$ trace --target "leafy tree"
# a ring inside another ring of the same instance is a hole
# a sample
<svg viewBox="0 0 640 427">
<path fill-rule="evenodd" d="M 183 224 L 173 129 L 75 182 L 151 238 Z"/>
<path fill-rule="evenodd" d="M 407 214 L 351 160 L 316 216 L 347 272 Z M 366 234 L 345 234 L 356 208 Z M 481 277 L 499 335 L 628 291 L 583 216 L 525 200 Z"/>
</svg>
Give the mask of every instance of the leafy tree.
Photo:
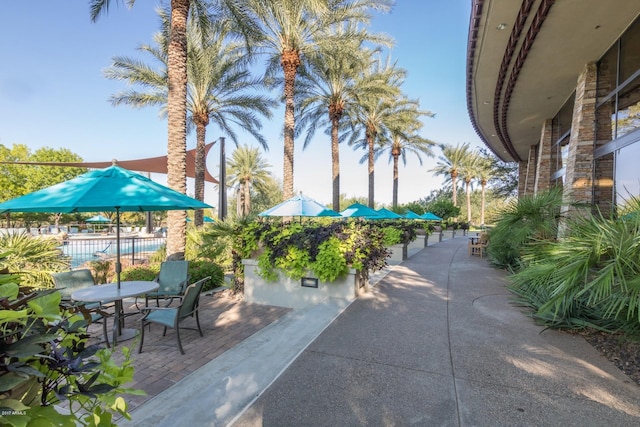
<svg viewBox="0 0 640 427">
<path fill-rule="evenodd" d="M 517 196 L 519 175 L 518 172 L 518 163 L 514 162 L 505 162 L 489 152 L 486 148 L 481 148 L 479 151 L 483 157 L 489 159 L 490 165 L 489 167 L 492 173 L 487 182 L 488 185 L 497 196 L 508 198 Z"/>
<path fill-rule="evenodd" d="M 252 187 L 251 200 L 251 213 L 259 213 L 272 207 L 282 202 L 283 201 L 282 182 L 274 178 L 273 175 L 269 174 L 261 186 L 257 188 Z"/>
<path fill-rule="evenodd" d="M 14 145 L 12 149 L 0 144 L 0 161 L 5 162 L 9 162 L 9 164 L 3 164 L 0 168 L 0 200 L 3 201 L 9 200 L 27 193 L 25 189 L 28 181 L 28 168 L 22 165 L 10 164 L 10 162 L 21 161 L 28 161 L 31 154 L 29 148 L 24 145 Z"/>
<path fill-rule="evenodd" d="M 227 160 L 228 176 L 227 174 L 228 184 L 232 186 L 237 185 L 238 189 L 237 197 L 238 215 L 245 216 L 250 213 L 251 205 L 251 188 L 253 187 L 259 190 L 266 188 L 270 174 L 267 169 L 271 167 L 260 155 L 259 149 L 245 145 L 236 149 L 229 160 Z"/>
<path fill-rule="evenodd" d="M 86 168 L 37 165 L 11 164 L 3 164 L 0 170 L 0 200 L 5 201 L 48 187 L 73 178 L 85 172 Z M 0 144 L 0 162 L 82 162 L 82 158 L 76 154 L 65 148 L 55 149 L 47 147 L 42 147 L 33 152 L 26 146 L 21 144 L 15 145 L 10 149 Z"/>
<path fill-rule="evenodd" d="M 426 213 L 424 206 L 415 200 L 414 202 L 410 202 L 399 206 L 392 207 L 391 210 L 397 213 L 405 215 L 409 210 L 419 215 Z"/>
<path fill-rule="evenodd" d="M 37 165 L 15 164 L 3 164 L 0 168 L 0 201 L 8 200 L 66 181 L 86 172 L 86 168 Z M 0 162 L 82 162 L 82 158 L 65 148 L 57 149 L 42 147 L 32 152 L 27 146 L 19 144 L 14 146 L 10 149 L 0 144 Z M 44 223 L 49 221 L 57 223 L 61 214 L 39 213 L 16 213 L 10 215 L 15 219 L 21 222 L 28 228 L 35 224 L 39 226 Z"/>
<path fill-rule="evenodd" d="M 206 130 L 211 121 L 219 126 L 238 145 L 238 136 L 230 124 L 235 124 L 252 134 L 263 147 L 267 149 L 266 139 L 258 132 L 262 126 L 255 113 L 270 117 L 273 102 L 264 96 L 249 92 L 262 87 L 261 83 L 249 74 L 247 57 L 238 44 L 229 42 L 227 26 L 215 25 L 205 39 L 197 26 L 197 21 L 189 19 L 187 30 L 188 52 L 187 63 L 188 75 L 187 122 L 189 126 L 195 127 L 197 136 L 196 151 L 195 198 L 204 201 L 205 148 Z M 112 66 L 104 72 L 107 78 L 127 81 L 147 90 L 142 91 L 132 90 L 121 92 L 111 97 L 112 105 L 127 104 L 135 107 L 160 106 L 165 115 L 168 98 L 167 63 L 168 57 L 167 52 L 170 35 L 170 18 L 168 10 L 160 9 L 159 13 L 163 30 L 154 37 L 156 46 L 145 45 L 139 46 L 140 51 L 148 53 L 162 65 L 158 69 L 129 57 L 116 57 Z M 203 223 L 203 210 L 196 210 L 193 223 L 200 227 Z"/>
</svg>

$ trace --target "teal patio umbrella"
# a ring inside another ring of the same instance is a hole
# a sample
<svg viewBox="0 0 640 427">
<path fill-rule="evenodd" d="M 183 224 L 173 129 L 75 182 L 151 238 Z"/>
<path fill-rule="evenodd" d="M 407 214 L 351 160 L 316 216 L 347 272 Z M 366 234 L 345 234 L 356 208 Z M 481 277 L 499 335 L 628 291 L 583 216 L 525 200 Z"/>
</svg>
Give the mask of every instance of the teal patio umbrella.
<svg viewBox="0 0 640 427">
<path fill-rule="evenodd" d="M 210 208 L 211 206 L 155 182 L 137 173 L 113 165 L 104 169 L 92 170 L 75 178 L 5 202 L 0 204 L 0 214 L 10 212 L 43 212 L 62 213 L 85 212 L 116 212 L 116 275 L 119 288 L 121 267 L 120 258 L 120 212 L 135 212 L 181 210 Z"/>
<path fill-rule="evenodd" d="M 381 208 L 376 211 L 383 219 L 399 219 L 403 218 L 403 216 L 397 213 L 385 208 Z"/>
<path fill-rule="evenodd" d="M 408 219 L 424 219 L 419 215 L 410 210 L 408 210 L 404 217 Z"/>
<path fill-rule="evenodd" d="M 420 217 L 423 219 L 433 221 L 441 221 L 442 219 L 442 218 L 436 215 L 431 212 L 427 212 Z"/>
<path fill-rule="evenodd" d="M 112 221 L 108 218 L 101 215 L 96 215 L 87 219 L 86 222 L 94 224 L 109 223 Z M 93 226 L 94 233 L 96 229 L 96 225 Z"/>
<path fill-rule="evenodd" d="M 344 209 L 340 214 L 344 217 L 358 217 L 368 219 L 383 219 L 383 216 L 373 209 L 367 206 L 363 205 L 359 203 L 355 203 Z"/>
<path fill-rule="evenodd" d="M 301 194 L 299 194 L 267 210 L 260 213 L 259 216 L 300 217 L 338 217 L 341 215 L 318 202 Z"/>
<path fill-rule="evenodd" d="M 91 217 L 86 220 L 86 222 L 95 223 L 100 223 L 104 222 L 106 223 L 110 222 L 110 219 L 101 215 L 96 215 L 92 217 Z"/>
</svg>

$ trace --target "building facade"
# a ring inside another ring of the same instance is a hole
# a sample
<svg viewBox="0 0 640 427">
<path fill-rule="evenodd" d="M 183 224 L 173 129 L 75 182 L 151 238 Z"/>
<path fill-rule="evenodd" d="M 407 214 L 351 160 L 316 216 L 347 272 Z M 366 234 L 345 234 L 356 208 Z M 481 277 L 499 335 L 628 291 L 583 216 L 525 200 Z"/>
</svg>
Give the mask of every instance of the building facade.
<svg viewBox="0 0 640 427">
<path fill-rule="evenodd" d="M 582 202 L 597 206 L 605 215 L 614 214 L 632 197 L 640 197 L 640 58 L 640 0 L 473 0 L 470 24 L 467 61 L 467 101 L 470 118 L 480 138 L 502 160 L 519 162 L 519 195 L 535 194 L 553 187 L 562 187 L 567 211 L 572 202 Z"/>
</svg>

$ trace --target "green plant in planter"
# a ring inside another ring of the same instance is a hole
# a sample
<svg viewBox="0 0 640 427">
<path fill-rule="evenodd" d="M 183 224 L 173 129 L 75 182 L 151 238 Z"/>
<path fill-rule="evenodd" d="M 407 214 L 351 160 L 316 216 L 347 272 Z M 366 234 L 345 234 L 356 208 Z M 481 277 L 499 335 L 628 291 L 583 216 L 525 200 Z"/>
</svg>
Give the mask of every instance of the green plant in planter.
<svg viewBox="0 0 640 427">
<path fill-rule="evenodd" d="M 390 246 L 398 244 L 403 243 L 403 238 L 404 232 L 400 229 L 392 226 L 388 226 L 381 229 L 384 235 L 383 239 L 385 246 Z"/>
<path fill-rule="evenodd" d="M 335 281 L 338 277 L 343 276 L 348 272 L 348 268 L 346 260 L 338 238 L 334 237 L 331 237 L 320 244 L 318 254 L 315 261 L 311 265 L 311 269 L 318 278 L 322 281 L 328 282 Z"/>
<path fill-rule="evenodd" d="M 124 384 L 133 380 L 134 370 L 130 362 L 130 352 L 124 348 L 125 361 L 118 367 L 111 359 L 111 351 L 95 345 L 87 347 L 86 321 L 81 315 L 72 313 L 60 307 L 61 294 L 53 289 L 25 293 L 26 288 L 19 288 L 16 276 L 0 273 L 0 335 L 0 405 L 2 409 L 0 424 L 15 426 L 52 426 L 56 425 L 83 426 L 115 426 L 112 420 L 115 413 L 130 419 L 122 394 L 144 394 L 144 392 L 123 387 Z M 54 406 L 60 403 L 61 399 L 68 400 L 68 413 L 59 413 Z"/>
<path fill-rule="evenodd" d="M 339 222 L 327 223 L 299 223 L 283 224 L 279 222 L 266 223 L 259 227 L 251 227 L 252 238 L 246 240 L 253 247 L 262 246 L 263 251 L 258 258 L 258 274 L 269 281 L 277 280 L 277 268 L 291 278 L 298 279 L 304 276 L 310 271 L 322 280 L 327 279 L 333 280 L 346 274 L 349 266 L 360 271 L 362 276 L 366 278 L 369 270 L 376 270 L 384 267 L 389 253 L 385 248 L 384 235 L 380 227 L 361 221 Z M 246 248 L 236 251 L 245 254 L 249 252 Z"/>
</svg>

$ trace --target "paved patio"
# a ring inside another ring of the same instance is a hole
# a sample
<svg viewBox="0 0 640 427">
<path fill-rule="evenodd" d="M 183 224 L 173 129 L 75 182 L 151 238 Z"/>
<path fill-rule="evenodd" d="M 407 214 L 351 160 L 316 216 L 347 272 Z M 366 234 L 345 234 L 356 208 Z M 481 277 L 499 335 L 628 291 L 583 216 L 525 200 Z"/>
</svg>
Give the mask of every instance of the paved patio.
<svg viewBox="0 0 640 427">
<path fill-rule="evenodd" d="M 124 395 L 130 411 L 172 386 L 191 373 L 198 369 L 290 311 L 290 309 L 248 303 L 225 296 L 221 293 L 210 295 L 202 295 L 200 301 L 200 319 L 204 337 L 200 337 L 197 330 L 181 329 L 181 340 L 186 355 L 180 354 L 174 330 L 168 328 L 166 336 L 162 337 L 162 326 L 152 324 L 151 331 L 145 330 L 145 340 L 142 354 L 137 352 L 139 338 L 118 344 L 112 359 L 121 364 L 124 358 L 120 348 L 127 346 L 132 348 L 133 365 L 135 369 L 134 382 L 127 384 L 127 387 L 144 390 L 147 394 L 143 396 Z M 126 328 L 139 328 L 140 314 L 133 314 L 126 318 Z M 90 331 L 93 336 L 100 337 L 101 325 L 91 325 Z M 136 311 L 135 305 L 125 300 L 125 312 L 132 313 Z M 188 327 L 195 326 L 195 319 L 186 319 L 183 324 Z"/>
</svg>

